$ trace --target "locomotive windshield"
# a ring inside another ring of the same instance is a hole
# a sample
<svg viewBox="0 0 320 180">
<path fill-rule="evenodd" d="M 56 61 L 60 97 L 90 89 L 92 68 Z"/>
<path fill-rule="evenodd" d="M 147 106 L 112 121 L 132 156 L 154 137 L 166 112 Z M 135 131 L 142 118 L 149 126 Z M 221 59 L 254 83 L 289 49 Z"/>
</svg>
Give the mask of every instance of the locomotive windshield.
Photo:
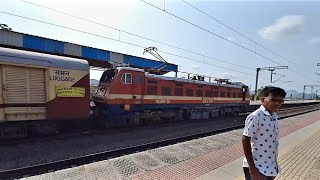
<svg viewBox="0 0 320 180">
<path fill-rule="evenodd" d="M 112 82 L 113 78 L 114 79 L 116 72 L 116 70 L 114 69 L 110 69 L 106 71 L 102 74 L 99 84 L 100 85 L 102 85 L 103 84 Z"/>
</svg>

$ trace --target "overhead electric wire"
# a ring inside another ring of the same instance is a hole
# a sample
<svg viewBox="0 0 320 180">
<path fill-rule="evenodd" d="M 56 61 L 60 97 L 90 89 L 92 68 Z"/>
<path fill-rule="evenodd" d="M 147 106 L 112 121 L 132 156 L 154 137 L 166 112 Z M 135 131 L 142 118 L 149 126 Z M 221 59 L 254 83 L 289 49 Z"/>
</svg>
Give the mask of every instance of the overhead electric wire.
<svg viewBox="0 0 320 180">
<path fill-rule="evenodd" d="M 200 9 L 184 0 L 180 0 L 183 2 L 193 8 L 205 15 L 212 19 L 213 20 L 226 27 L 239 35 L 252 42 L 256 45 L 274 54 L 283 59 L 296 65 L 297 65 L 297 63 L 292 61 L 287 58 L 283 57 L 283 56 L 269 49 L 262 45 L 250 38 L 233 28 L 226 24 L 216 18 L 212 16 Z M 293 72 L 298 73 L 300 76 L 305 77 L 300 72 L 296 71 L 289 67 L 288 69 L 292 71 Z"/>
<path fill-rule="evenodd" d="M 224 37 L 213 32 L 198 25 L 194 23 L 180 17 L 170 12 L 163 10 L 160 8 L 152 4 L 147 2 L 144 0 L 139 0 L 150 6 L 155 8 L 172 16 L 193 26 L 206 32 L 210 34 L 226 41 L 242 48 L 259 56 L 270 61 L 275 63 L 279 65 L 282 65 L 280 64 L 274 60 L 263 55 L 257 52 L 242 45 L 232 41 Z"/>
<path fill-rule="evenodd" d="M 44 8 L 66 15 L 76 18 L 95 24 L 112 29 L 121 32 L 137 37 L 151 41 L 170 47 L 201 56 L 207 58 L 236 66 L 252 70 L 253 68 L 248 67 L 240 65 L 223 60 L 213 57 L 209 56 L 196 52 L 182 48 L 172 45 L 149 38 L 126 31 L 116 28 L 107 25 L 91 20 L 81 17 L 77 16 L 61 11 L 48 7 L 34 3 L 28 1 L 22 0 L 20 1 L 31 4 L 40 7 Z M 250 41 L 254 42 L 256 45 L 261 47 L 267 50 L 284 59 L 288 61 L 296 64 L 295 62 L 291 61 L 284 57 L 267 48 L 266 48 L 258 43 L 255 42 L 246 36 L 235 30 L 229 26 L 223 23 L 215 18 L 208 15 L 211 18 L 230 29 L 244 37 Z M 182 1 L 200 11 L 202 11 L 199 9 L 183 0 Z M 299 74 L 300 76 L 304 76 L 300 73 L 290 68 L 288 69 L 292 71 Z M 203 12 L 201 13 L 203 13 L 207 15 L 207 13 Z"/>
<path fill-rule="evenodd" d="M 288 59 L 268 48 L 267 48 L 259 43 L 252 39 L 240 32 L 226 24 L 216 18 L 212 16 L 200 9 L 195 6 L 184 0 L 180 0 L 183 2 L 193 8 L 205 15 L 212 19 L 213 20 L 224 26 L 241 36 L 250 41 L 256 45 L 276 55 L 289 62 L 296 64 L 296 63 Z"/>
<path fill-rule="evenodd" d="M 100 35 L 84 31 L 68 27 L 52 23 L 36 19 L 10 13 L 6 12 L 0 12 L 2 14 L 4 14 L 17 17 L 24 19 L 28 19 L 29 20 L 38 22 L 54 26 L 78 32 L 85 34 L 91 35 L 97 37 L 106 39 L 130 45 L 142 48 L 146 48 L 146 47 L 136 44 L 124 41 L 123 41 Z M 178 57 L 185 59 L 190 60 L 217 67 L 235 72 L 241 73 L 247 75 L 252 76 L 254 77 L 255 75 L 240 71 L 213 64 L 190 58 L 175 54 L 164 51 L 163 51 L 157 50 L 162 53 Z"/>
<path fill-rule="evenodd" d="M 261 57 L 275 63 L 279 65 L 281 65 L 281 64 L 272 59 L 265 56 L 259 53 L 254 50 L 248 48 L 244 46 L 230 40 L 209 30 L 206 29 L 187 20 L 180 17 L 172 13 L 162 9 L 152 4 L 147 2 L 144 0 L 139 0 L 150 6 L 168 14 L 189 24 L 210 34 L 220 38 L 228 42 L 238 46 Z M 290 68 L 288 69 L 298 74 L 305 79 L 305 75 L 301 74 L 301 73 Z"/>
<path fill-rule="evenodd" d="M 224 60 L 219 59 L 214 57 L 203 54 L 186 49 L 182 48 L 166 43 L 156 40 L 146 37 L 136 34 L 126 31 L 120 29 L 107 25 L 103 24 L 99 22 L 88 19 L 78 16 L 73 15 L 69 13 L 68 13 L 58 10 L 42 5 L 41 5 L 31 2 L 24 0 L 20 0 L 23 2 L 36 6 L 50 10 L 56 12 L 72 17 L 78 19 L 88 22 L 98 25 L 124 33 L 137 37 L 154 42 L 167 46 L 173 48 L 181 50 L 187 52 L 204 57 L 210 59 L 221 62 L 244 68 L 252 70 L 254 70 L 254 68 L 252 68 L 245 66 L 237 64 Z"/>
</svg>

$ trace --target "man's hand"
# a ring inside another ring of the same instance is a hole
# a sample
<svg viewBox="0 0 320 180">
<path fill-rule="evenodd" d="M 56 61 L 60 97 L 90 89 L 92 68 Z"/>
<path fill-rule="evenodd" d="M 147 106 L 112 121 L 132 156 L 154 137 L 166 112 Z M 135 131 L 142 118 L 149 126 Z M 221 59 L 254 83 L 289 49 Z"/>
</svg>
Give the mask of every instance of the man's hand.
<svg viewBox="0 0 320 180">
<path fill-rule="evenodd" d="M 256 167 L 250 167 L 249 169 L 252 180 L 264 180 L 265 178 L 264 177 L 259 171 Z"/>
</svg>

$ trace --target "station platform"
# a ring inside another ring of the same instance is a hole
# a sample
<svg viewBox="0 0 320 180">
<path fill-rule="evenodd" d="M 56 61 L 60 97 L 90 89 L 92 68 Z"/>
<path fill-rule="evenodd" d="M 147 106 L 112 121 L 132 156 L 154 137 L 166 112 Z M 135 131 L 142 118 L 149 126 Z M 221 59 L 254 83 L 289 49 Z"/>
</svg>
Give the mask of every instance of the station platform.
<svg viewBox="0 0 320 180">
<path fill-rule="evenodd" d="M 93 163 L 35 176 L 23 178 L 28 180 L 35 179 L 110 179 L 114 180 L 118 179 L 133 180 L 187 180 L 191 179 L 202 180 L 240 180 L 245 179 L 242 170 L 242 164 L 243 154 L 241 140 L 243 129 L 231 131 L 190 141 L 137 153 L 103 161 Z M 320 179 L 320 111 L 316 111 L 305 114 L 279 120 L 280 132 L 279 163 L 281 171 L 276 179 Z"/>
<path fill-rule="evenodd" d="M 278 159 L 279 165 L 281 170 L 276 179 L 283 180 L 305 179 L 312 180 L 320 180 L 320 121 L 317 121 L 305 127 L 298 130 L 296 129 L 300 126 L 303 126 L 302 123 L 296 124 L 296 128 L 288 127 L 280 130 L 279 158 Z M 243 158 L 243 156 L 239 158 L 199 177 L 195 178 L 197 180 L 210 180 L 214 179 L 229 180 L 244 180 L 245 178 L 241 167 Z"/>
<path fill-rule="evenodd" d="M 306 103 L 305 104 L 309 103 L 320 102 L 320 100 L 287 100 L 283 103 L 286 104 L 302 104 Z M 250 101 L 250 105 L 261 105 L 261 101 L 259 100 L 255 101 Z"/>
</svg>

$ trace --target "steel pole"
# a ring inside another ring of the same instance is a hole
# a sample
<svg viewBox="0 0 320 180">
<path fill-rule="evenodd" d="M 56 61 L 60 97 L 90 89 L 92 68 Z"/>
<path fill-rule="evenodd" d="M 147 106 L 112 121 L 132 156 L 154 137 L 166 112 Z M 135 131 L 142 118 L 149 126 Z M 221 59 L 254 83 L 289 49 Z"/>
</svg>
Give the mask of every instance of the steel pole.
<svg viewBox="0 0 320 180">
<path fill-rule="evenodd" d="M 304 84 L 303 95 L 302 99 L 304 102 L 305 94 L 305 90 L 306 86 Z"/>
<path fill-rule="evenodd" d="M 258 83 L 258 79 L 260 68 L 257 68 L 256 71 L 256 79 L 255 90 L 254 101 L 257 101 L 257 91 Z"/>
</svg>

